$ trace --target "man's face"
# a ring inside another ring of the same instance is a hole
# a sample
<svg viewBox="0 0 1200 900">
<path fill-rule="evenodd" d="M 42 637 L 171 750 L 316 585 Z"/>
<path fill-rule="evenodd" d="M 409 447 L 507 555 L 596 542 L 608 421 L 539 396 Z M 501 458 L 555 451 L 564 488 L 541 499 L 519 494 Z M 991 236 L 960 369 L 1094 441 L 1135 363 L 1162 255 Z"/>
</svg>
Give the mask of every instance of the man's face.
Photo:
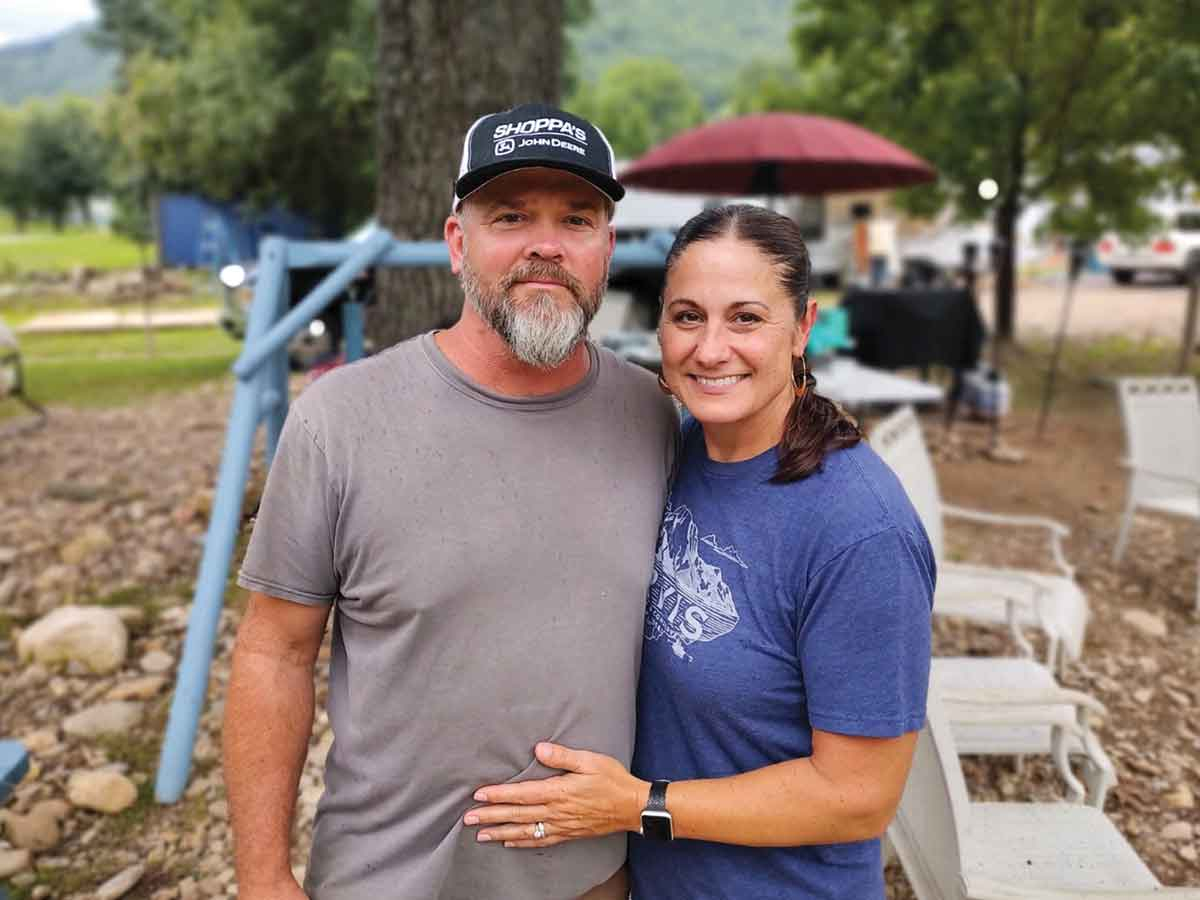
<svg viewBox="0 0 1200 900">
<path fill-rule="evenodd" d="M 490 182 L 466 199 L 459 213 L 447 220 L 446 239 L 450 247 L 452 268 L 460 276 L 467 301 L 504 340 L 519 360 L 540 368 L 553 368 L 565 362 L 584 335 L 600 304 L 605 289 L 614 238 L 605 197 L 588 182 L 563 171 L 541 168 L 515 170 Z"/>
</svg>

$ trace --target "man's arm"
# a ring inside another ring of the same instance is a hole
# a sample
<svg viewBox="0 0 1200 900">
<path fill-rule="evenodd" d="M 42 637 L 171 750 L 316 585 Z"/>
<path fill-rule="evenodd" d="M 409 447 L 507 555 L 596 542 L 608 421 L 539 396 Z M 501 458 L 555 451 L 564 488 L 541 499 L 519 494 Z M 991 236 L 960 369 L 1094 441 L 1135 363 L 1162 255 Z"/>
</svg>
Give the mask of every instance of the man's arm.
<svg viewBox="0 0 1200 900">
<path fill-rule="evenodd" d="M 224 771 L 234 839 L 239 896 L 244 899 L 304 897 L 292 874 L 289 856 L 291 827 L 298 785 L 311 732 L 314 707 L 314 670 L 330 606 L 308 606 L 252 591 L 249 606 L 238 633 L 226 703 L 223 731 Z"/>
</svg>

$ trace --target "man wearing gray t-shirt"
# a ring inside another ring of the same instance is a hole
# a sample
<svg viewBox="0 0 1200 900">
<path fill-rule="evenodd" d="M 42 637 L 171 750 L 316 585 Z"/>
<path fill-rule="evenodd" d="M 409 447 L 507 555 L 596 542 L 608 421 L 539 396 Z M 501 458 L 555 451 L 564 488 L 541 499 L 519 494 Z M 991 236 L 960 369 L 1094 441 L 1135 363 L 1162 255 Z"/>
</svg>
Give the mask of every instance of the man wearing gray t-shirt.
<svg viewBox="0 0 1200 900">
<path fill-rule="evenodd" d="M 624 189 L 615 181 L 611 148 L 595 125 L 551 107 L 530 104 L 479 119 L 468 132 L 445 237 L 466 297 L 460 321 L 323 376 L 298 398 L 286 421 L 238 582 L 252 592 L 235 648 L 224 723 L 224 759 L 241 898 L 509 900 L 625 897 L 623 835 L 518 853 L 477 841 L 461 822 L 479 785 L 552 775 L 530 759 L 539 740 L 582 746 L 630 762 L 645 594 L 678 431 L 674 408 L 649 375 L 585 340 L 587 327 L 602 298 L 615 237 L 610 216 Z M 333 626 L 328 712 L 333 734 L 303 891 L 289 870 L 289 839 L 296 791 L 312 725 L 314 664 L 331 609 Z"/>
</svg>

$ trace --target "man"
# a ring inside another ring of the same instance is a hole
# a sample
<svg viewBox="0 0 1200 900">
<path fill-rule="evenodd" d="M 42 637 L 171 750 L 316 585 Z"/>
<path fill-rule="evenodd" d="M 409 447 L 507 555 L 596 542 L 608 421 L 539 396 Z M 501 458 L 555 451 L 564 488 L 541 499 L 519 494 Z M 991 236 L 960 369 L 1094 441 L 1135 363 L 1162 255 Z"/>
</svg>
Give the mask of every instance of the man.
<svg viewBox="0 0 1200 900">
<path fill-rule="evenodd" d="M 624 192 L 615 179 L 611 148 L 595 125 L 551 107 L 529 105 L 481 118 L 468 131 L 445 237 L 466 298 L 460 320 L 451 328 L 415 338 L 315 381 L 293 405 L 283 432 L 239 581 L 253 593 L 236 645 L 225 715 L 225 766 L 242 900 L 304 896 L 289 870 L 288 849 L 294 799 L 311 729 L 314 666 L 329 610 L 334 610 L 329 716 L 334 735 L 304 889 L 316 900 L 622 897 L 623 836 L 521 854 L 479 842 L 460 822 L 479 785 L 553 774 L 530 761 L 536 742 L 549 739 L 630 759 L 645 595 L 675 442 L 676 414 L 651 377 L 584 339 L 601 299 L 615 238 L 610 214 Z"/>
</svg>

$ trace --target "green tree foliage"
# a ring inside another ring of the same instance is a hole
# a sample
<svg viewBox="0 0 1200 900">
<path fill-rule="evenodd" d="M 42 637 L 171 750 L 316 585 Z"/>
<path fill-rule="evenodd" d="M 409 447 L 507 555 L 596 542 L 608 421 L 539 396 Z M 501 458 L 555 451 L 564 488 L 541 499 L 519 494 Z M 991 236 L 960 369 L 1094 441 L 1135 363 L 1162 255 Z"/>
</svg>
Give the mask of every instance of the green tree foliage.
<svg viewBox="0 0 1200 900">
<path fill-rule="evenodd" d="M 21 158 L 21 144 L 24 128 L 24 118 L 19 110 L 0 106 L 0 205 L 11 213 L 18 228 L 24 228 L 33 212 L 33 203 L 30 194 L 28 181 L 23 177 L 20 166 Z"/>
<path fill-rule="evenodd" d="M 122 88 L 114 99 L 110 119 L 121 151 L 118 166 L 123 184 L 146 183 L 154 189 L 197 190 L 213 198 L 262 206 L 280 203 L 317 221 L 328 234 L 339 234 L 371 211 L 374 183 L 374 0 L 328 3 L 321 0 L 232 0 L 200 3 L 178 0 L 101 0 L 101 35 L 128 54 L 122 66 Z"/>
<path fill-rule="evenodd" d="M 86 215 L 88 200 L 107 186 L 107 149 L 97 123 L 97 111 L 94 103 L 67 96 L 54 102 L 34 101 L 17 110 L 0 108 L 0 203 L 10 210 L 20 226 L 34 215 L 44 215 L 61 229 L 73 205 Z"/>
<path fill-rule="evenodd" d="M 996 299 L 999 336 L 1011 338 L 1014 315 L 1014 242 L 1017 217 L 1030 200 L 1049 199 L 1058 205 L 1057 221 L 1089 237 L 1106 225 L 1134 231 L 1147 225 L 1140 202 L 1165 173 L 1136 150 L 1138 145 L 1168 139 L 1165 124 L 1152 108 L 1174 92 L 1188 90 L 1195 106 L 1196 3 L 1192 0 L 1147 0 L 1138 4 L 1095 0 L 799 0 L 793 39 L 798 62 L 806 77 L 790 100 L 800 109 L 842 116 L 877 130 L 933 162 L 942 176 L 937 185 L 909 193 L 909 206 L 926 211 L 952 201 L 966 217 L 993 216 L 1000 252 Z M 978 197 L 977 186 L 987 176 L 998 180 L 1001 195 L 989 205 Z"/>
<path fill-rule="evenodd" d="M 583 84 L 567 104 L 567 108 L 596 122 L 605 132 L 618 156 L 628 158 L 638 156 L 651 146 L 702 121 L 704 116 L 702 100 L 676 65 L 663 58 L 629 58 L 610 67 L 595 84 Z"/>
</svg>

